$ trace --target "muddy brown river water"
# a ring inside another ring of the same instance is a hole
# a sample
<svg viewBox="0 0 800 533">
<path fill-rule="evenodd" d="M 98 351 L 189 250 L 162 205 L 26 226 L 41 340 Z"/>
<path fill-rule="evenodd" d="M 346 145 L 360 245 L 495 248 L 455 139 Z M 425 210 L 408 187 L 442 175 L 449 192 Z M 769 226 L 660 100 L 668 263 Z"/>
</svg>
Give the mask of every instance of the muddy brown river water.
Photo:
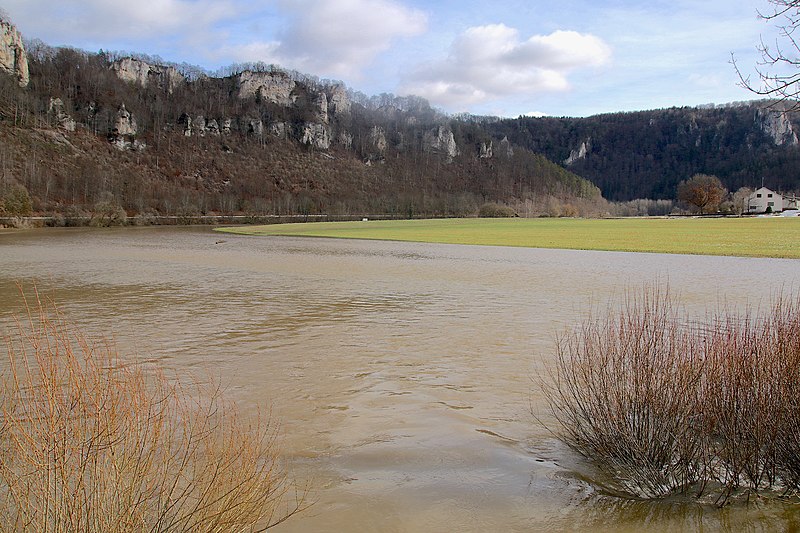
<svg viewBox="0 0 800 533">
<path fill-rule="evenodd" d="M 628 288 L 666 279 L 688 311 L 699 316 L 720 306 L 767 305 L 772 294 L 800 287 L 800 261 L 463 246 L 342 240 L 246 237 L 213 233 L 209 228 L 157 228 L 29 230 L 0 233 L 0 332 L 6 333 L 21 310 L 18 282 L 53 298 L 69 321 L 91 334 L 111 337 L 124 354 L 155 361 L 168 370 L 215 377 L 245 409 L 270 407 L 281 428 L 286 460 L 295 476 L 312 487 L 313 508 L 274 529 L 283 532 L 397 531 L 402 532 L 489 531 L 774 531 L 800 527 L 800 509 L 796 504 L 764 501 L 721 509 L 678 501 L 651 503 L 617 499 L 596 489 L 582 460 L 563 447 L 531 414 L 545 412 L 535 378 L 553 355 L 554 335 L 582 321 L 591 310 L 615 304 Z"/>
</svg>

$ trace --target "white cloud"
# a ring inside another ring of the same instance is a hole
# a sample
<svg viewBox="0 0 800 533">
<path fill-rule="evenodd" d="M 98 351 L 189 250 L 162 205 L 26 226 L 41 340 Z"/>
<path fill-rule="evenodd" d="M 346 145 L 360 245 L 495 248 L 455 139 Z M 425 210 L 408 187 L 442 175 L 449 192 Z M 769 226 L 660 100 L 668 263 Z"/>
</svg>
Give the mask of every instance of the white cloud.
<svg viewBox="0 0 800 533">
<path fill-rule="evenodd" d="M 124 0 L 62 0 L 55 2 L 44 0 L 4 0 L 5 5 L 15 23 L 32 36 L 39 36 L 71 42 L 82 40 L 116 40 L 139 41 L 160 37 L 166 33 L 182 32 L 199 35 L 208 31 L 213 24 L 231 15 L 232 9 L 231 0 L 142 0 L 138 1 Z"/>
<path fill-rule="evenodd" d="M 426 97 L 434 103 L 451 109 L 480 103 L 515 94 L 531 95 L 538 93 L 562 91 L 571 88 L 566 75 L 574 69 L 599 66 L 608 62 L 612 51 L 602 40 L 594 36 L 571 31 L 557 31 L 547 35 L 535 35 L 525 40 L 520 39 L 518 31 L 501 23 L 470 28 L 453 41 L 448 58 L 423 64 L 412 72 L 403 87 L 404 91 Z"/>
<path fill-rule="evenodd" d="M 246 0 L 58 0 L 2 0 L 12 19 L 27 37 L 39 37 L 53 45 L 64 44 L 148 52 L 158 51 L 168 59 L 208 62 L 259 61 L 278 64 L 313 74 L 358 79 L 363 70 L 398 39 L 419 35 L 427 30 L 427 15 L 421 10 L 407 7 L 399 0 L 264 0 L 257 2 Z"/>
<path fill-rule="evenodd" d="M 336 76 L 355 77 L 382 52 L 388 49 L 394 39 L 418 35 L 427 29 L 427 17 L 422 11 L 408 8 L 393 0 L 284 0 L 281 4 L 292 19 L 288 27 L 278 35 L 279 45 L 274 49 L 278 59 L 291 64 L 293 68 Z"/>
</svg>

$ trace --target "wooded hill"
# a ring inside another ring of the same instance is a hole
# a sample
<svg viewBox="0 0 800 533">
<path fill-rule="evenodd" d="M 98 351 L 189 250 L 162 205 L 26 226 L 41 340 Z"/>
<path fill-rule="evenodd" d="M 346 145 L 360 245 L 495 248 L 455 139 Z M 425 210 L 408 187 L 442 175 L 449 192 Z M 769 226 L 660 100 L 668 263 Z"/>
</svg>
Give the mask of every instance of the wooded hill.
<svg viewBox="0 0 800 533">
<path fill-rule="evenodd" d="M 476 214 L 487 203 L 505 204 L 522 216 L 563 216 L 670 212 L 678 183 L 697 173 L 716 175 L 729 190 L 764 185 L 782 192 L 800 192 L 800 149 L 795 131 L 797 117 L 753 103 L 701 108 L 682 108 L 570 118 L 446 116 L 423 99 L 385 94 L 369 97 L 346 88 L 343 84 L 263 64 L 232 65 L 212 74 L 190 65 L 167 64 L 157 58 L 51 47 L 39 41 L 24 43 L 12 25 L 0 20 L 5 51 L 0 50 L 0 84 L 0 211 L 75 214 L 106 210 L 132 215 L 171 214 L 383 214 L 397 216 L 460 216 Z M 646 205 L 609 205 L 606 199 L 622 202 L 642 198 L 670 200 Z"/>
<path fill-rule="evenodd" d="M 599 115 L 586 118 L 534 118 L 530 117 L 487 123 L 486 128 L 495 136 L 507 135 L 509 140 L 547 157 L 597 185 L 605 198 L 615 202 L 638 198 L 675 199 L 677 183 L 699 173 L 716 175 L 729 190 L 734 191 L 740 187 L 758 188 L 762 184 L 782 192 L 800 192 L 800 151 L 797 134 L 798 115 L 781 113 L 780 105 L 770 108 L 764 101 L 700 108 L 676 108 L 648 111 Z"/>
<path fill-rule="evenodd" d="M 17 76 L 0 76 L 0 186 L 12 200 L 7 206 L 18 209 L 20 193 L 28 193 L 33 211 L 81 214 L 88 211 L 124 209 L 127 214 L 389 214 L 399 216 L 459 216 L 475 214 L 487 201 L 511 204 L 525 215 L 594 214 L 604 203 L 597 187 L 541 155 L 493 136 L 479 124 L 446 117 L 420 98 L 385 95 L 370 98 L 351 92 L 340 84 L 257 64 L 231 67 L 226 75 L 211 76 L 190 67 L 158 64 L 157 60 L 50 47 L 38 41 L 27 45 L 29 79 L 23 87 Z"/>
</svg>

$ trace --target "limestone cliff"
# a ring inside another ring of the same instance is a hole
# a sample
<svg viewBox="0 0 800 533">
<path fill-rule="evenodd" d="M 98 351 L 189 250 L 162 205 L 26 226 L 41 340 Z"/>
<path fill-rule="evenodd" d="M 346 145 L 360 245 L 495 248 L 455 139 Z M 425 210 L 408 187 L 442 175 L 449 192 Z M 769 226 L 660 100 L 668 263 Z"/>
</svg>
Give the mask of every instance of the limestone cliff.
<svg viewBox="0 0 800 533">
<path fill-rule="evenodd" d="M 324 124 L 316 123 L 305 123 L 302 127 L 299 135 L 300 143 L 322 150 L 327 150 L 330 146 L 330 135 L 328 130 Z"/>
<path fill-rule="evenodd" d="M 328 109 L 329 108 L 327 96 L 325 92 L 320 92 L 316 97 L 313 105 L 315 109 L 317 121 L 326 125 L 329 121 Z"/>
<path fill-rule="evenodd" d="M 378 126 L 373 126 L 370 131 L 368 138 L 369 146 L 375 151 L 377 156 L 382 157 L 387 147 L 387 142 L 384 129 Z M 371 157 L 374 154 L 370 154 Z"/>
<path fill-rule="evenodd" d="M 115 61 L 111 66 L 111 70 L 121 79 L 128 82 L 135 83 L 143 87 L 147 87 L 151 83 L 160 88 L 166 89 L 171 95 L 180 84 L 185 82 L 185 78 L 173 66 L 152 65 L 144 61 L 137 59 L 128 57 Z"/>
<path fill-rule="evenodd" d="M 430 131 L 426 132 L 424 139 L 424 147 L 428 152 L 445 154 L 450 161 L 459 154 L 459 150 L 455 141 L 452 131 L 448 128 L 444 126 L 440 126 Z"/>
<path fill-rule="evenodd" d="M 335 85 L 330 87 L 327 94 L 328 106 L 329 110 L 335 115 L 343 115 L 351 112 L 351 102 L 348 96 L 345 88 L 341 85 Z"/>
<path fill-rule="evenodd" d="M 756 114 L 756 119 L 760 126 L 763 132 L 769 136 L 777 146 L 794 146 L 798 145 L 798 138 L 794 131 L 786 112 L 778 109 L 771 109 L 763 110 L 759 109 Z"/>
<path fill-rule="evenodd" d="M 76 128 L 76 122 L 65 110 L 63 101 L 59 98 L 51 98 L 49 103 L 48 112 L 55 120 L 59 127 L 71 132 L 74 132 Z"/>
<path fill-rule="evenodd" d="M 295 103 L 297 97 L 292 93 L 296 85 L 295 81 L 290 78 L 288 74 L 280 71 L 262 72 L 254 72 L 247 70 L 238 75 L 239 89 L 239 97 L 245 99 L 245 98 L 256 97 L 262 100 L 284 106 L 289 106 Z"/>
<path fill-rule="evenodd" d="M 30 81 L 27 56 L 21 35 L 13 25 L 8 22 L 0 20 L 0 71 L 15 77 L 21 87 L 26 87 Z"/>
<path fill-rule="evenodd" d="M 568 158 L 564 160 L 564 165 L 569 166 L 575 163 L 576 161 L 585 159 L 591 149 L 591 139 L 587 139 L 586 141 L 582 142 L 576 150 L 572 150 Z"/>
<path fill-rule="evenodd" d="M 121 150 L 143 150 L 147 146 L 142 142 L 135 139 L 138 132 L 137 122 L 130 112 L 126 108 L 123 103 L 117 112 L 114 128 L 109 135 L 109 141 L 117 148 Z"/>
</svg>

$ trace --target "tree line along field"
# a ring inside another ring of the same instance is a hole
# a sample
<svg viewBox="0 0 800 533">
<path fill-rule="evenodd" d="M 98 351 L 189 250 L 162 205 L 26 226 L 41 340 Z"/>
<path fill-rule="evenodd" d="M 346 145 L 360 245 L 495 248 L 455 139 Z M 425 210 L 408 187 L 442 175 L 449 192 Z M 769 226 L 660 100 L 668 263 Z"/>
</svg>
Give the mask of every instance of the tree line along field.
<svg viewBox="0 0 800 533">
<path fill-rule="evenodd" d="M 800 217 L 770 217 L 766 218 L 685 218 L 587 219 L 483 219 L 479 218 L 310 223 L 218 228 L 218 231 L 248 235 L 298 236 L 363 239 L 481 245 L 661 253 L 800 259 Z"/>
</svg>

